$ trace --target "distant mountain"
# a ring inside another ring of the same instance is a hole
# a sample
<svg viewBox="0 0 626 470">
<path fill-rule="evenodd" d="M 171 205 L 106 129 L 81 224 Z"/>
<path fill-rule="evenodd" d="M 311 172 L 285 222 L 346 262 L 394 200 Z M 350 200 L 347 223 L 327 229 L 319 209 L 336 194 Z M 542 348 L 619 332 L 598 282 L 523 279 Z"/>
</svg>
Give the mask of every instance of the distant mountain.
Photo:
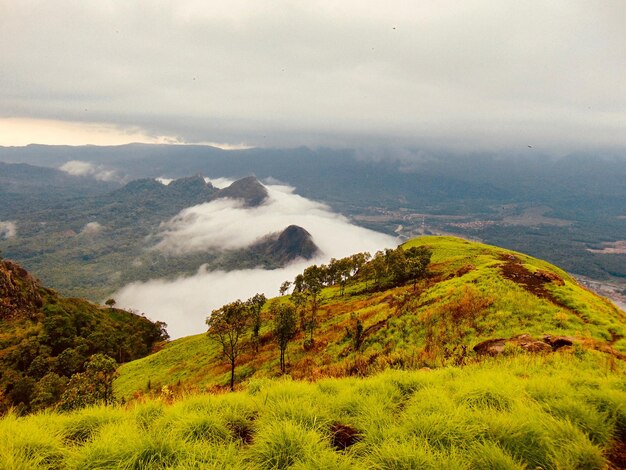
<svg viewBox="0 0 626 470">
<path fill-rule="evenodd" d="M 45 192 L 35 198 L 27 198 L 23 193 L 15 195 L 14 203 L 0 208 L 0 222 L 8 221 L 17 235 L 4 239 L 0 233 L 0 249 L 8 256 L 19 261 L 50 285 L 69 295 L 85 297 L 99 301 L 127 283 L 155 278 L 168 278 L 195 273 L 201 265 L 226 270 L 261 267 L 277 268 L 298 257 L 309 259 L 317 250 L 308 233 L 290 228 L 283 234 L 262 241 L 258 246 L 220 252 L 214 250 L 191 255 L 163 253 L 148 249 L 153 245 L 162 224 L 186 208 L 224 198 L 241 200 L 248 207 L 256 207 L 268 199 L 267 189 L 253 175 L 243 178 L 222 189 L 215 188 L 201 174 L 172 180 L 166 185 L 152 178 L 142 178 L 103 193 L 86 193 L 81 197 L 78 190 L 71 196 L 49 198 Z M 13 180 L 19 169 L 31 176 L 38 171 L 75 183 L 76 178 L 55 170 L 24 165 L 8 165 L 13 169 L 3 177 L 18 186 L 25 177 Z M 102 187 L 95 180 L 87 179 L 100 191 Z"/>
<path fill-rule="evenodd" d="M 251 251 L 257 252 L 273 259 L 279 263 L 283 264 L 298 258 L 307 259 L 311 259 L 320 252 L 319 248 L 315 244 L 310 233 L 301 227 L 294 225 L 290 225 L 281 232 L 269 237 L 265 240 L 250 247 Z"/>
<path fill-rule="evenodd" d="M 13 218 L 21 212 L 49 208 L 63 203 L 67 200 L 78 197 L 90 197 L 104 194 L 120 187 L 120 183 L 99 181 L 89 177 L 74 176 L 57 169 L 25 164 L 11 164 L 0 162 L 0 221 L 4 218 Z"/>
<path fill-rule="evenodd" d="M 45 288 L 30 274 L 17 263 L 0 259 L 0 412 L 12 406 L 22 410 L 39 409 L 54 405 L 61 397 L 71 376 L 84 372 L 87 360 L 94 354 L 106 354 L 121 363 L 147 355 L 157 343 L 167 338 L 163 324 L 153 323 L 146 318 L 123 310 L 101 307 L 80 299 L 64 298 L 52 290 Z"/>
<path fill-rule="evenodd" d="M 85 195 L 102 194 L 120 186 L 117 182 L 98 181 L 90 177 L 71 175 L 58 169 L 19 163 L 10 164 L 0 161 L 0 194 L 19 194 L 23 195 L 36 194 L 44 194 L 48 197 L 55 194 L 69 196 L 81 194 Z"/>
<path fill-rule="evenodd" d="M 246 206 L 253 207 L 257 206 L 263 203 L 268 196 L 267 189 L 259 182 L 257 178 L 253 176 L 249 176 L 236 181 L 226 188 L 222 189 L 217 193 L 216 198 L 221 198 L 242 199 Z"/>
</svg>

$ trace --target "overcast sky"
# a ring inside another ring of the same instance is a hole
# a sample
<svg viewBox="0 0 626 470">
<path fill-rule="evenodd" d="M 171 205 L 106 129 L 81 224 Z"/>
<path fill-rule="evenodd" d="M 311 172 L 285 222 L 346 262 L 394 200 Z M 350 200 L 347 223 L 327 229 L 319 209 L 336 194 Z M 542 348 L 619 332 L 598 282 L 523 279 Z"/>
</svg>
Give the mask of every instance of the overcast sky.
<svg viewBox="0 0 626 470">
<path fill-rule="evenodd" d="M 129 141 L 180 142 L 213 142 L 226 146 L 411 144 L 494 149 L 505 147 L 579 148 L 593 146 L 626 146 L 626 1 L 593 0 L 373 1 L 368 0 L 288 1 L 170 1 L 0 0 L 0 146 L 30 143 L 121 143 Z"/>
</svg>

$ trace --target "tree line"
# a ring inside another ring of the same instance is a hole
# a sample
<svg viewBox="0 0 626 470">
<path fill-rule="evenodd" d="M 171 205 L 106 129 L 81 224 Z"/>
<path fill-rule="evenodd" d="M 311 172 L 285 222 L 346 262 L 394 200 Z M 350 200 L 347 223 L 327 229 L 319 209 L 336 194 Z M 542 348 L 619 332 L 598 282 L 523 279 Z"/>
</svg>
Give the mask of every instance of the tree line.
<svg viewBox="0 0 626 470">
<path fill-rule="evenodd" d="M 288 343 L 301 331 L 305 337 L 303 346 L 306 351 L 314 346 L 314 334 L 318 324 L 317 316 L 323 288 L 338 286 L 340 296 L 344 296 L 348 285 L 360 285 L 361 289 L 359 292 L 391 288 L 412 281 L 415 288 L 417 282 L 426 275 L 432 252 L 426 247 L 413 247 L 406 250 L 400 246 L 395 249 L 387 249 L 376 253 L 373 257 L 367 252 L 358 253 L 341 259 L 333 259 L 327 264 L 309 266 L 292 281 L 284 281 L 278 290 L 283 297 L 292 288 L 291 294 L 287 300 L 275 299 L 268 304 L 267 312 L 271 323 L 271 335 L 278 347 L 281 373 L 285 372 L 286 364 L 285 357 Z M 253 348 L 258 352 L 263 317 L 261 313 L 268 300 L 263 294 L 257 294 L 245 301 L 236 300 L 213 311 L 206 321 L 209 335 L 221 345 L 223 357 L 230 363 L 230 389 L 234 390 L 235 370 L 238 358 L 248 348 Z"/>
</svg>

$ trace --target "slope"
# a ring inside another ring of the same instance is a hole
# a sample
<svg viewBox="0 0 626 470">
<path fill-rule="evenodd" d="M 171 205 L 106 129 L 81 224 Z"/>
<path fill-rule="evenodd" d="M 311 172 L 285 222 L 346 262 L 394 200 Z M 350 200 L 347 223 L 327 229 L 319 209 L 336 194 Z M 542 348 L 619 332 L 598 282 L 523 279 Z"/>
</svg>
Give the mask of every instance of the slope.
<svg viewBox="0 0 626 470">
<path fill-rule="evenodd" d="M 573 350 L 597 349 L 614 358 L 622 358 L 626 352 L 626 315 L 608 301 L 580 287 L 571 276 L 553 265 L 526 255 L 495 247 L 450 237 L 422 237 L 406 242 L 404 249 L 423 245 L 433 251 L 428 276 L 405 285 L 379 290 L 366 279 L 357 277 L 342 297 L 338 286 L 326 288 L 321 292 L 314 345 L 305 348 L 305 333 L 300 330 L 287 350 L 288 373 L 294 378 L 311 379 L 371 374 L 388 368 L 415 368 L 467 364 L 478 361 L 485 355 L 522 353 L 536 351 L 548 354 L 563 347 Z M 221 388 L 228 383 L 229 366 L 222 358 L 216 342 L 203 334 L 174 340 L 158 353 L 120 367 L 116 387 L 118 395 L 126 397 L 158 390 L 165 385 L 187 389 Z M 258 352 L 249 349 L 238 361 L 237 382 L 252 377 L 270 377 L 279 375 L 278 349 L 272 337 L 269 312 L 266 307 Z M 289 296 L 283 296 L 274 302 L 289 302 Z"/>
</svg>

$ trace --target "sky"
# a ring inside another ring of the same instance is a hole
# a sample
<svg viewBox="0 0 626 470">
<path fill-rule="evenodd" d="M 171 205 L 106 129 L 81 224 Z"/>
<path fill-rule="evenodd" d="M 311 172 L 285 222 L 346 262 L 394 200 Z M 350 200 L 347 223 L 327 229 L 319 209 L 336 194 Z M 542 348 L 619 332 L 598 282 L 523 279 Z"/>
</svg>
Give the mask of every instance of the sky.
<svg viewBox="0 0 626 470">
<path fill-rule="evenodd" d="M 267 184 L 268 199 L 259 207 L 245 207 L 239 200 L 221 199 L 188 208 L 161 225 L 157 243 L 151 249 L 173 254 L 188 254 L 244 248 L 253 244 L 267 235 L 280 232 L 289 225 L 296 224 L 309 232 L 319 251 L 314 260 L 296 260 L 291 264 L 275 270 L 253 269 L 226 271 L 209 271 L 202 266 L 196 274 L 175 279 L 158 279 L 126 285 L 113 295 L 118 306 L 146 313 L 149 319 L 167 322 L 169 335 L 174 338 L 206 331 L 205 319 L 211 311 L 237 299 L 244 300 L 262 292 L 269 298 L 277 296 L 280 285 L 287 280 L 291 281 L 308 266 L 314 263 L 327 263 L 332 257 L 339 258 L 363 251 L 374 253 L 385 248 L 394 248 L 399 242 L 393 237 L 351 224 L 347 218 L 333 212 L 326 205 L 294 194 L 294 188 L 278 184 Z M 82 230 L 91 232 L 99 230 L 100 225 L 91 223 Z M 212 180 L 218 185 L 226 181 Z"/>
<path fill-rule="evenodd" d="M 584 1 L 580 0 L 444 0 L 396 1 L 352 0 L 266 1 L 136 0 L 122 1 L 46 0 L 0 1 L 0 145 L 53 144 L 208 143 L 223 147 L 318 145 L 344 146 L 392 144 L 480 149 L 533 147 L 568 150 L 592 147 L 626 147 L 626 5 L 623 0 Z"/>
</svg>

